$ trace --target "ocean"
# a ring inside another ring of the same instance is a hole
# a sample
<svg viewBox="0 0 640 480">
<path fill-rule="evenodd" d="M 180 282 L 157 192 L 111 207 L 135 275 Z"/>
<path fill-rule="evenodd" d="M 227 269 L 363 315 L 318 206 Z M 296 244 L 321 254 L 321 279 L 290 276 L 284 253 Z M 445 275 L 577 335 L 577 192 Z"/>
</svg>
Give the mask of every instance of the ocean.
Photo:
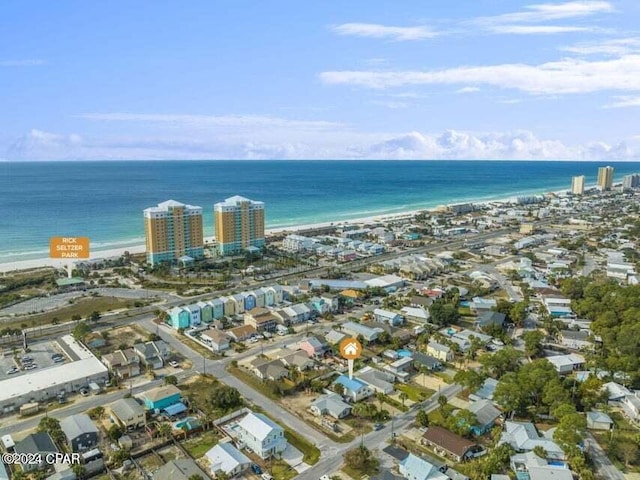
<svg viewBox="0 0 640 480">
<path fill-rule="evenodd" d="M 390 214 L 470 200 L 484 200 L 547 192 L 570 187 L 571 176 L 585 174 L 587 184 L 596 183 L 597 169 L 603 162 L 477 161 L 106 161 L 102 162 L 0 162 L 0 263 L 47 257 L 49 238 L 53 236 L 90 236 L 92 252 L 144 243 L 143 209 L 169 199 L 204 207 L 204 236 L 213 236 L 213 204 L 234 194 L 265 202 L 267 229 L 329 221 L 340 221 L 381 214 Z M 640 172 L 640 163 L 614 162 L 616 183 L 626 174 Z"/>
</svg>

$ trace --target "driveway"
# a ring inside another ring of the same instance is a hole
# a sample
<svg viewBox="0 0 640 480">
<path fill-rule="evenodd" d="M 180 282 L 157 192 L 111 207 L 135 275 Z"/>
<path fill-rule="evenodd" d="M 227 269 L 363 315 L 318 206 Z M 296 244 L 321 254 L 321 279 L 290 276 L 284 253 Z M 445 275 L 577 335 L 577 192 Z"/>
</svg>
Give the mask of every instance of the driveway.
<svg viewBox="0 0 640 480">
<path fill-rule="evenodd" d="M 597 477 L 608 480 L 625 480 L 624 474 L 613 465 L 608 458 L 605 452 L 590 433 L 587 433 L 585 440 L 585 446 L 596 468 Z"/>
</svg>

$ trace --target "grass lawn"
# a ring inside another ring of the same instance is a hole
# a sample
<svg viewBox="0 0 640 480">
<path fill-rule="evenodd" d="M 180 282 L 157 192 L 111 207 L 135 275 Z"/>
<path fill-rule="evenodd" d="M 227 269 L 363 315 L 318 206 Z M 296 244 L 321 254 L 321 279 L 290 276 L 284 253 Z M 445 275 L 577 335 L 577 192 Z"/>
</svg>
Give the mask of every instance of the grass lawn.
<svg viewBox="0 0 640 480">
<path fill-rule="evenodd" d="M 603 431 L 593 431 L 591 432 L 605 452 L 610 460 L 617 468 L 626 473 L 640 473 L 640 459 L 636 454 L 636 459 L 627 466 L 622 451 L 626 449 L 628 445 L 637 445 L 638 430 L 631 426 L 625 417 L 618 412 L 612 412 L 610 415 L 615 422 L 614 439 L 614 447 L 612 450 L 611 437 L 611 433 Z"/>
<path fill-rule="evenodd" d="M 459 314 L 462 316 L 471 316 L 471 312 L 470 307 L 466 306 L 460 306 L 458 309 Z"/>
<path fill-rule="evenodd" d="M 182 443 L 183 447 L 187 450 L 192 457 L 197 459 L 201 457 L 210 449 L 218 443 L 218 436 L 215 430 L 209 430 L 199 435 L 192 437 Z"/>
<path fill-rule="evenodd" d="M 355 480 L 361 480 L 362 476 L 365 475 L 369 475 L 369 476 L 374 474 L 378 472 L 374 471 L 363 471 L 354 469 L 346 465 L 345 464 L 342 468 L 342 472 L 349 476 L 351 478 Z"/>
<path fill-rule="evenodd" d="M 281 460 L 274 460 L 271 469 L 271 473 L 275 480 L 289 480 L 295 477 L 297 474 L 296 470 L 291 467 L 285 462 Z"/>
<path fill-rule="evenodd" d="M 213 352 L 209 350 L 197 342 L 185 335 L 178 335 L 179 340 L 191 349 L 197 352 L 202 356 L 209 359 L 213 359 L 217 358 L 213 353 Z M 201 369 L 203 367 L 202 362 L 200 365 Z M 195 367 L 198 368 L 197 361 Z"/>
<path fill-rule="evenodd" d="M 395 387 L 398 391 L 406 393 L 408 397 L 408 399 L 414 402 L 420 402 L 429 398 L 435 393 L 435 391 L 427 388 L 412 384 L 397 384 Z"/>
<path fill-rule="evenodd" d="M 301 435 L 287 428 L 285 430 L 285 436 L 291 445 L 301 451 L 304 455 L 303 461 L 309 465 L 313 465 L 317 463 L 320 457 L 320 450 L 313 444 Z"/>
<path fill-rule="evenodd" d="M 115 297 L 82 297 L 75 300 L 73 304 L 49 312 L 36 314 L 24 319 L 18 321 L 3 323 L 3 327 L 17 328 L 24 324 L 28 327 L 34 327 L 51 324 L 55 317 L 61 323 L 71 320 L 73 316 L 78 315 L 83 319 L 95 311 L 103 313 L 113 310 L 129 307 L 135 302 L 131 299 L 126 299 Z"/>
<path fill-rule="evenodd" d="M 229 372 L 254 389 L 258 391 L 269 398 L 276 401 L 280 400 L 281 397 L 275 393 L 264 383 L 261 380 L 242 368 L 230 366 L 226 368 Z"/>
</svg>

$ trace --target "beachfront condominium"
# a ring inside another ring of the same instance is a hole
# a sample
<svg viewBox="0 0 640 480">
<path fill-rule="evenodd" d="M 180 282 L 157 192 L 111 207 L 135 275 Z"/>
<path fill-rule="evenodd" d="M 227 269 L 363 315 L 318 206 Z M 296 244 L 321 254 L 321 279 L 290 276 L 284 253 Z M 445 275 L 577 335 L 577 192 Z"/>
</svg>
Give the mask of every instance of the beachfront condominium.
<svg viewBox="0 0 640 480">
<path fill-rule="evenodd" d="M 598 184 L 602 191 L 610 191 L 613 185 L 614 168 L 610 166 L 605 167 L 600 167 L 598 170 L 597 184 Z"/>
<path fill-rule="evenodd" d="M 626 190 L 631 189 L 635 189 L 639 187 L 640 187 L 640 174 L 630 174 L 632 175 L 627 175 L 623 177 L 623 181 L 622 184 L 624 189 Z"/>
<path fill-rule="evenodd" d="M 571 192 L 572 194 L 577 195 L 584 195 L 585 177 L 586 176 L 582 175 L 580 176 L 576 176 L 572 177 Z"/>
<path fill-rule="evenodd" d="M 180 262 L 185 262 L 204 257 L 204 247 L 202 213 L 202 208 L 198 206 L 186 205 L 170 199 L 155 206 L 144 210 L 147 262 L 153 266 L 163 262 L 173 263 Z"/>
<path fill-rule="evenodd" d="M 214 205 L 215 228 L 218 250 L 221 255 L 232 255 L 239 254 L 252 248 L 262 249 L 265 245 L 264 222 L 264 203 L 250 200 L 240 196 L 234 196 Z"/>
</svg>

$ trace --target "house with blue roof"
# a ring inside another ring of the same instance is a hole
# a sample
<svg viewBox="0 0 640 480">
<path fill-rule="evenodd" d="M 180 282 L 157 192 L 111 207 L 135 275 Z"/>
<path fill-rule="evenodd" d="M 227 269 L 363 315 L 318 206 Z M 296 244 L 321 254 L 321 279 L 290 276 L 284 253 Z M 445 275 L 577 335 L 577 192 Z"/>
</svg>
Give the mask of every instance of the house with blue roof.
<svg viewBox="0 0 640 480">
<path fill-rule="evenodd" d="M 181 392 L 175 385 L 165 385 L 167 386 L 158 387 L 146 392 L 142 394 L 145 405 L 149 410 L 162 410 L 181 402 Z"/>
<path fill-rule="evenodd" d="M 406 480 L 449 480 L 449 477 L 440 471 L 436 466 L 425 460 L 413 454 L 409 454 L 406 458 L 399 463 L 399 472 Z"/>
<path fill-rule="evenodd" d="M 397 313 L 382 309 L 375 309 L 373 313 L 374 315 L 374 321 L 382 323 L 387 323 L 391 326 L 397 326 L 402 325 L 404 321 L 404 317 Z"/>
<path fill-rule="evenodd" d="M 368 398 L 376 393 L 371 387 L 357 378 L 350 378 L 346 375 L 340 375 L 333 384 L 342 385 L 344 389 L 343 392 L 343 396 L 348 398 L 355 402 Z"/>
<path fill-rule="evenodd" d="M 494 395 L 495 390 L 499 381 L 490 377 L 484 381 L 482 386 L 477 390 L 469 395 L 469 400 L 476 401 L 481 399 L 492 400 Z"/>
</svg>

